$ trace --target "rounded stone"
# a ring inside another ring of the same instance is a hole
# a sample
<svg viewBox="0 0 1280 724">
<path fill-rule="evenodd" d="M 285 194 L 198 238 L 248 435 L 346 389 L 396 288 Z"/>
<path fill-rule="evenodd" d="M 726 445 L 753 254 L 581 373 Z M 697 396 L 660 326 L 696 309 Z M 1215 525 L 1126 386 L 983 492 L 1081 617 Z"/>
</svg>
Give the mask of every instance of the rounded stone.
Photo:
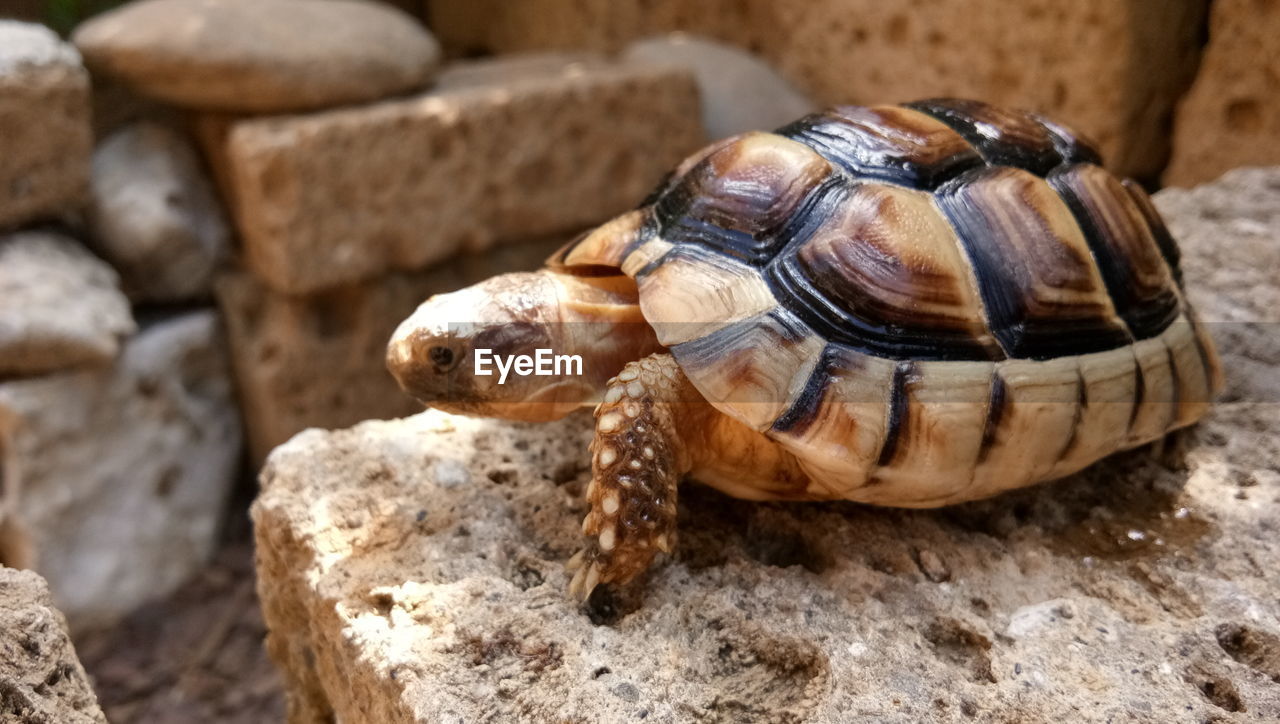
<svg viewBox="0 0 1280 724">
<path fill-rule="evenodd" d="M 142 0 L 98 16 L 82 25 L 72 38 L 92 72 L 112 77 L 142 94 L 183 107 L 234 112 L 287 112 L 363 102 L 419 88 L 431 82 L 440 60 L 439 46 L 433 37 L 408 15 L 382 4 L 360 0 L 271 0 Z"/>
</svg>

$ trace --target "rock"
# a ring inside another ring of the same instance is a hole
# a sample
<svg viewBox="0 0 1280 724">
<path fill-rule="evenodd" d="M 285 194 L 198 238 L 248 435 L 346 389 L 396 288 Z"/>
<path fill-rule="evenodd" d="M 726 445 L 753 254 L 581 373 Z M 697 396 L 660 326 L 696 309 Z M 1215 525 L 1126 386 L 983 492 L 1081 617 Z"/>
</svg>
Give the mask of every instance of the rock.
<svg viewBox="0 0 1280 724">
<path fill-rule="evenodd" d="M 558 49 L 619 50 L 632 40 L 660 32 L 683 31 L 713 38 L 758 54 L 820 104 L 900 102 L 938 96 L 962 96 L 1044 112 L 1095 138 L 1110 166 L 1127 175 L 1154 180 L 1168 157 L 1168 126 L 1175 104 L 1195 74 L 1207 4 L 1204 0 L 1154 4 L 1137 0 L 1088 0 L 1066 3 L 1047 0 L 1013 3 L 1002 0 L 937 0 L 913 9 L 880 0 L 812 0 L 804 3 L 767 0 L 552 0 L 433 0 L 428 7 L 428 22 L 451 54 Z"/>
<path fill-rule="evenodd" d="M 0 536 L 0 560 L 39 571 L 48 581 L 60 606 L 77 628 L 107 624 L 146 600 L 169 593 L 202 565 L 213 552 L 224 507 L 239 472 L 240 424 L 234 404 L 222 334 L 213 311 L 199 311 L 154 320 L 126 345 L 116 365 L 106 369 L 60 374 L 0 384 L 0 451 L 6 475 L 0 510 L 8 511 L 7 534 Z"/>
<path fill-rule="evenodd" d="M 483 720 L 579 721 L 987 721 L 1009 715 L 1032 721 L 1275 721 L 1280 715 L 1280 691 L 1274 683 L 1280 641 L 1280 542 L 1272 533 L 1280 508 L 1278 422 L 1280 352 L 1274 344 L 1276 277 L 1253 287 L 1260 269 L 1273 269 L 1280 208 L 1280 169 L 1227 177 L 1220 185 L 1158 198 L 1184 245 L 1186 281 L 1220 344 L 1230 383 L 1226 397 L 1200 426 L 1182 465 L 1168 466 L 1148 449 L 1118 455 L 1064 480 L 978 502 L 939 510 L 895 510 L 848 504 L 764 504 L 729 499 L 692 483 L 681 490 L 680 544 L 672 560 L 652 572 L 643 591 L 601 590 L 582 612 L 566 601 L 564 561 L 578 548 L 589 465 L 590 416 L 537 425 L 468 419 L 431 411 L 404 420 L 367 422 L 345 431 L 306 431 L 270 455 L 253 512 L 269 652 L 286 673 L 291 721 L 457 722 Z M 1219 333 L 1228 321 L 1271 337 L 1270 348 Z"/>
<path fill-rule="evenodd" d="M 219 141 L 219 119 L 207 119 L 201 136 L 235 214 L 248 269 L 276 291 L 299 295 L 376 277 L 392 270 L 419 270 L 464 250 L 481 250 L 497 242 L 560 234 L 598 223 L 637 204 L 669 169 L 702 142 L 695 83 L 684 71 L 605 63 L 574 57 L 535 57 L 462 64 L 443 73 L 436 91 L 412 98 L 302 116 L 242 120 L 226 127 L 225 141 Z"/>
<path fill-rule="evenodd" d="M 127 300 L 119 288 L 118 277 L 112 269 L 75 242 L 57 233 L 30 231 L 0 237 L 0 376 L 33 374 L 83 365 L 107 363 L 117 355 L 122 339 L 136 330 Z"/>
<path fill-rule="evenodd" d="M 98 16 L 80 26 L 72 38 L 92 71 L 124 82 L 145 95 L 183 107 L 213 110 L 268 113 L 318 108 L 371 101 L 422 87 L 430 82 L 439 64 L 440 49 L 430 34 L 410 17 L 381 3 L 352 0 L 303 1 L 299 0 L 139 0 Z"/>
<path fill-rule="evenodd" d="M 89 80 L 77 51 L 43 26 L 0 19 L 0 228 L 9 227 L 44 217 L 54 216 L 80 204 L 87 189 L 91 148 Z"/>
<path fill-rule="evenodd" d="M 126 293 L 135 301 L 174 302 L 211 297 L 213 272 L 229 252 L 230 233 L 219 202 L 193 148 L 183 136 L 164 126 L 144 122 L 123 128 L 106 139 L 93 154 L 92 199 L 89 208 L 90 229 L 96 249 L 121 272 Z"/>
<path fill-rule="evenodd" d="M 34 572 L 14 570 L 0 566 L 0 712 L 6 721 L 32 723 L 87 724 L 93 722 L 106 722 L 84 669 L 77 656 L 68 632 L 65 617 L 53 605 L 47 584 Z"/>
<path fill-rule="evenodd" d="M 703 123 L 709 137 L 717 139 L 752 130 L 773 130 L 816 110 L 815 104 L 764 61 L 731 45 L 678 33 L 638 41 L 628 46 L 622 57 L 632 62 L 678 66 L 689 69 L 697 79 L 701 96 Z"/>
<path fill-rule="evenodd" d="M 1187 186 L 1207 181 L 1236 166 L 1280 163 L 1280 5 L 1262 0 L 1223 0 L 1212 3 L 1207 45 L 1194 84 L 1180 104 L 1174 123 L 1173 154 L 1162 180 L 1168 185 Z"/>
<path fill-rule="evenodd" d="M 271 450 L 307 427 L 342 428 L 370 418 L 394 418 L 419 412 L 422 407 L 400 389 L 385 367 L 386 344 L 397 324 L 431 294 L 451 291 L 499 273 L 539 268 L 564 239 L 554 238 L 546 241 L 511 243 L 480 254 L 466 255 L 424 272 L 394 273 L 370 282 L 354 284 L 302 298 L 275 293 L 247 274 L 227 274 L 218 281 L 218 298 L 228 326 L 231 351 L 252 461 L 260 464 Z"/>
</svg>

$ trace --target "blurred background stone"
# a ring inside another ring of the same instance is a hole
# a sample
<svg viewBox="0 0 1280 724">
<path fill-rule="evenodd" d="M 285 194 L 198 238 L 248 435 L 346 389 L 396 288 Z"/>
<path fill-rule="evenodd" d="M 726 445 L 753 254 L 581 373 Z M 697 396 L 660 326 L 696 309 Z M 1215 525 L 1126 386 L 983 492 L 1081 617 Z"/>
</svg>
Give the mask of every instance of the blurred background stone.
<svg viewBox="0 0 1280 724">
<path fill-rule="evenodd" d="M 0 566 L 0 713 L 5 721 L 35 724 L 73 724 L 106 723 L 87 675 L 78 658 L 68 632 L 65 617 L 54 607 L 46 582 L 33 572 L 14 570 Z"/>
<path fill-rule="evenodd" d="M 86 365 L 104 365 L 116 357 L 123 338 L 136 330 L 127 299 L 120 289 L 116 272 L 73 240 L 58 232 L 28 231 L 0 236 L 0 375 L 28 375 Z"/>
<path fill-rule="evenodd" d="M 89 79 L 74 48 L 43 26 L 0 19 L 0 229 L 37 219 L 55 216 L 82 203 L 87 189 L 91 143 L 89 108 Z"/>
<path fill-rule="evenodd" d="M 478 251 L 499 242 L 574 231 L 627 209 L 644 196 L 666 171 L 703 141 L 694 81 L 685 71 L 546 56 L 485 61 L 446 69 L 434 91 L 415 97 L 314 114 L 242 120 L 225 126 L 225 139 L 207 129 L 200 134 L 234 214 L 243 245 L 245 265 L 257 278 L 281 293 L 300 294 L 375 277 L 393 270 L 418 270 L 465 250 Z"/>
<path fill-rule="evenodd" d="M 1095 138 L 1112 169 L 1149 181 L 1156 179 L 1169 153 L 1168 130 L 1174 105 L 1195 74 L 1207 5 L 1206 0 L 1088 0 L 1066 3 L 1055 0 L 946 0 L 911 6 L 874 0 L 815 0 L 808 2 L 774 2 L 770 0 L 523 0 L 435 0 L 428 5 L 428 23 L 452 55 L 551 49 L 619 50 L 634 39 L 659 32 L 680 30 L 713 38 L 760 55 L 820 104 L 900 102 L 941 95 L 966 97 L 1043 112 Z"/>
<path fill-rule="evenodd" d="M 1269 0 L 1214 0 L 1208 33 L 1210 39 L 1195 83 L 1180 104 L 1173 128 L 1173 156 L 1162 180 L 1168 185 L 1185 186 L 1206 182 L 1236 166 L 1280 163 L 1280 3 Z"/>
<path fill-rule="evenodd" d="M 687 68 L 695 76 L 699 85 L 703 124 L 709 138 L 717 139 L 752 130 L 772 130 L 819 109 L 813 101 L 806 97 L 765 62 L 733 46 L 681 33 L 643 39 L 628 46 L 622 56 L 626 60 L 639 63 Z"/>
<path fill-rule="evenodd" d="M 240 468 L 240 427 L 221 330 L 211 310 L 152 319 L 128 342 L 114 366 L 0 383 L 0 463 L 6 472 L 1 509 L 8 512 L 6 544 L 0 558 L 5 564 L 36 569 L 48 580 L 57 603 L 77 628 L 108 624 L 147 600 L 168 593 L 199 569 L 211 556 L 225 505 Z"/>
<path fill-rule="evenodd" d="M 142 94 L 183 107 L 225 111 L 278 112 L 335 106 L 378 99 L 428 85 L 439 63 L 440 49 L 430 34 L 406 14 L 379 3 L 360 0 L 270 0 L 139 0 L 98 16 L 78 27 L 73 39 L 93 73 L 115 78 Z"/>
<path fill-rule="evenodd" d="M 136 302 L 171 302 L 211 298 L 213 272 L 229 254 L 230 232 L 220 204 L 192 145 L 179 133 L 165 126 L 141 121 L 117 131 L 98 145 L 93 157 L 92 190 L 88 216 L 92 244 L 121 274 L 125 291 Z"/>
</svg>

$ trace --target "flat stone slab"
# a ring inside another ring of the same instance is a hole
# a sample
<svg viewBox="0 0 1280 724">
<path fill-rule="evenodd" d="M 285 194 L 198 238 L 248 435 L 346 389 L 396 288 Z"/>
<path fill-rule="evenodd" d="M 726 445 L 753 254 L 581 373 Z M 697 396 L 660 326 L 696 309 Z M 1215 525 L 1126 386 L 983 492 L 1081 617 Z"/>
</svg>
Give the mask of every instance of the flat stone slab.
<svg viewBox="0 0 1280 724">
<path fill-rule="evenodd" d="M 0 236 L 0 376 L 35 374 L 87 365 L 105 365 L 117 356 L 123 339 L 137 330 L 127 297 L 121 292 L 117 272 L 75 241 L 55 232 L 29 231 Z"/>
<path fill-rule="evenodd" d="M 378 277 L 392 270 L 418 271 L 464 250 L 479 251 L 499 243 L 577 231 L 636 205 L 672 166 L 703 142 L 695 82 L 684 70 L 609 63 L 597 59 L 555 55 L 483 61 L 446 69 L 433 91 L 408 98 L 315 114 L 236 121 L 204 119 L 202 138 L 236 218 L 248 270 L 276 291 L 297 295 Z"/>
<path fill-rule="evenodd" d="M 1187 283 L 1222 350 L 1229 390 L 1196 432 L 1184 458 L 1147 449 L 1115 456 L 1071 478 L 977 503 L 930 511 L 883 509 L 851 504 L 761 504 L 732 500 L 691 483 L 682 489 L 678 547 L 672 560 L 652 572 L 643 591 L 599 590 L 582 610 L 567 600 L 564 563 L 580 544 L 581 494 L 588 481 L 590 421 L 584 414 L 545 426 L 467 419 L 432 411 L 399 421 L 367 422 L 345 431 L 302 433 L 270 455 L 253 513 L 269 651 L 287 677 L 291 721 L 469 722 L 474 721 L 1000 721 L 1012 714 L 1029 721 L 1275 721 L 1280 715 L 1280 542 L 1273 533 L 1280 509 L 1280 349 L 1275 334 L 1276 278 L 1253 282 L 1280 265 L 1280 169 L 1231 175 L 1217 185 L 1158 200 L 1183 244 Z"/>
<path fill-rule="evenodd" d="M 0 229 L 64 213 L 82 204 L 88 187 L 91 148 L 89 77 L 75 48 L 59 39 L 54 32 L 40 25 L 0 19 Z"/>
<path fill-rule="evenodd" d="M 73 38 L 92 71 L 121 81 L 140 93 L 179 106 L 199 109 L 267 113 L 319 108 L 374 100 L 428 85 L 440 62 L 440 49 L 432 36 L 414 19 L 382 3 L 353 0 L 330 0 L 320 3 L 289 0 L 139 0 L 97 16 L 79 27 Z"/>
<path fill-rule="evenodd" d="M 65 617 L 54 607 L 47 584 L 36 573 L 11 569 L 0 565 L 0 716 L 5 722 L 76 724 L 107 723 L 87 676 L 77 656 L 69 635 Z"/>
</svg>

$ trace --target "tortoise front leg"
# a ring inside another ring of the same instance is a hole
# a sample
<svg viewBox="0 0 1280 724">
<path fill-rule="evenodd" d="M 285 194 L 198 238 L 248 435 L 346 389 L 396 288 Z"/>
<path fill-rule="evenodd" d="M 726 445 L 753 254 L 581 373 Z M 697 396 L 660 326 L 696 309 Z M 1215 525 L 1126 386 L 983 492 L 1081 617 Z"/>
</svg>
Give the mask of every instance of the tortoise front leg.
<svg viewBox="0 0 1280 724">
<path fill-rule="evenodd" d="M 656 354 L 629 364 L 608 384 L 603 401 L 596 409 L 595 437 L 591 446 L 593 477 L 586 494 L 591 509 L 582 523 L 586 547 L 571 559 L 568 566 L 576 572 L 570 585 L 570 595 L 586 599 L 599 583 L 625 583 L 647 569 L 659 551 L 670 553 L 676 543 L 677 485 L 692 466 L 692 457 L 681 432 L 710 410 L 669 354 Z"/>
</svg>

